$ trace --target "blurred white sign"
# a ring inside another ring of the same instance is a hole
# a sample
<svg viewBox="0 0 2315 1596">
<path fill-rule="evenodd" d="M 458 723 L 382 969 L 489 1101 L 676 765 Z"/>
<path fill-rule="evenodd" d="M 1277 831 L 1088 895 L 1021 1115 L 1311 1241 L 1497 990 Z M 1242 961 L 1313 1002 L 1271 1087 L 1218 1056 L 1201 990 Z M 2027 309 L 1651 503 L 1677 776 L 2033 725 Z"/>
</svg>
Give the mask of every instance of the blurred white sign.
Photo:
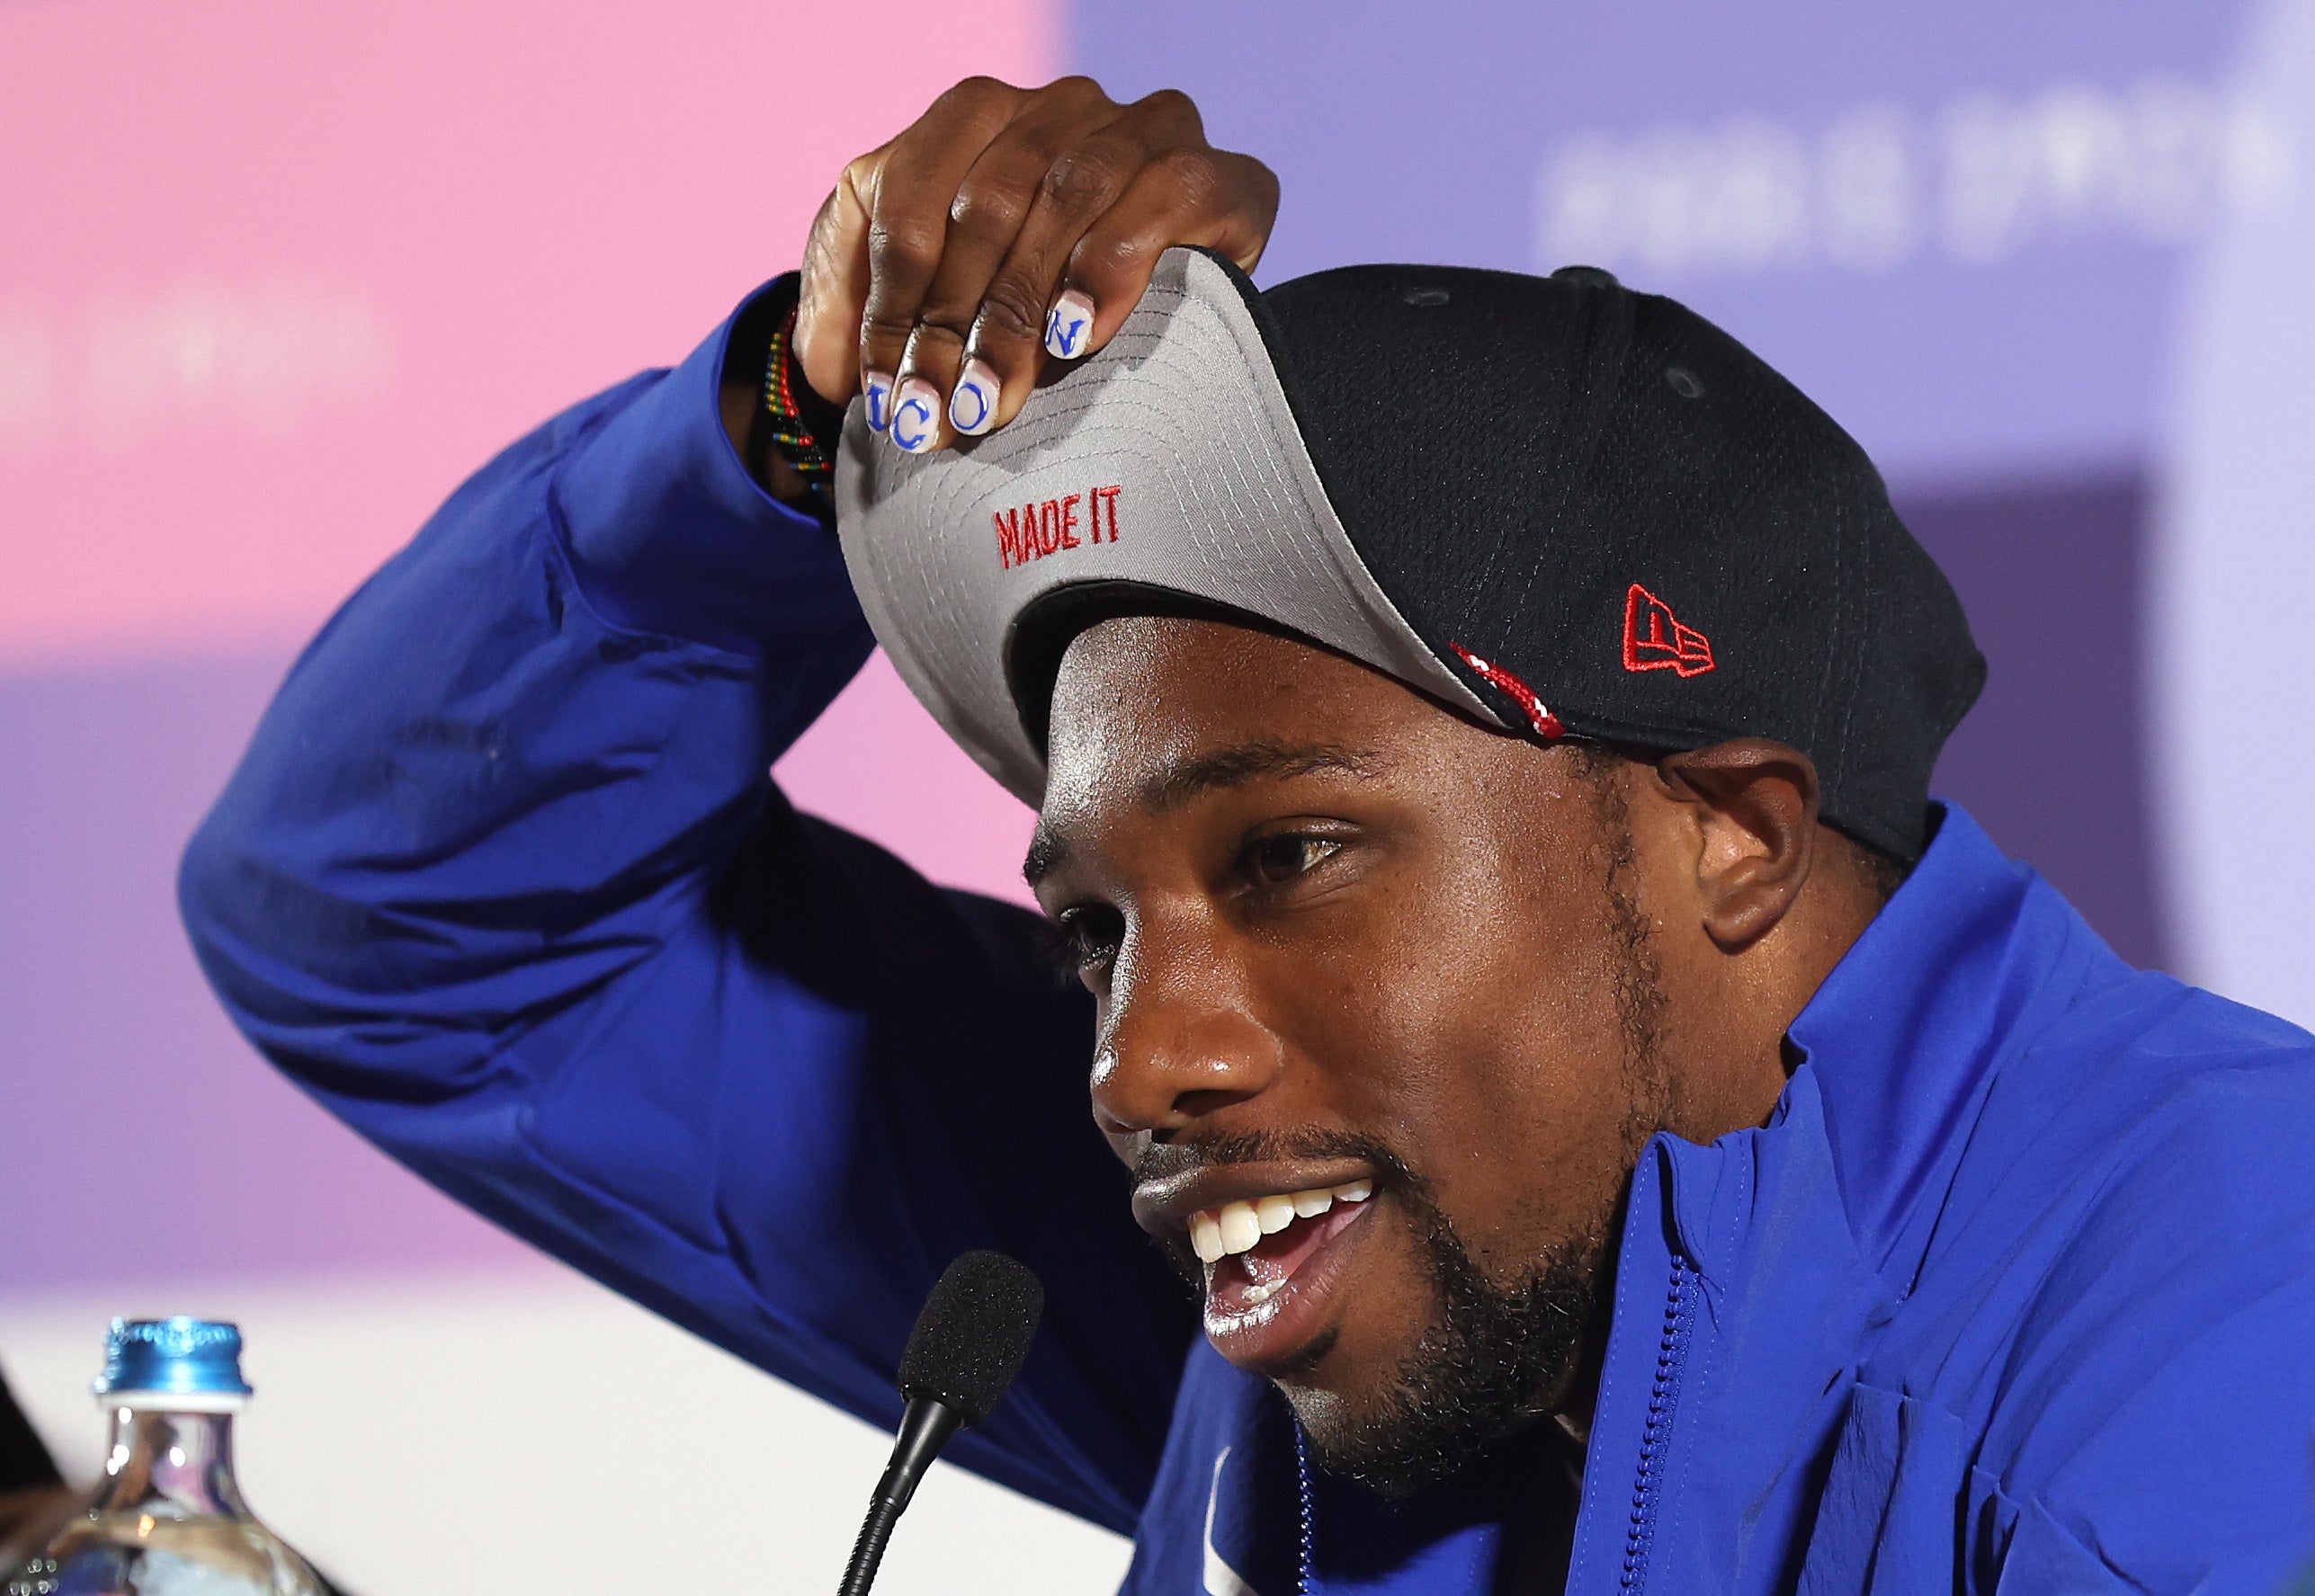
<svg viewBox="0 0 2315 1596">
<path fill-rule="evenodd" d="M 1856 272 L 1881 272 L 1925 254 L 1965 265 L 1993 264 L 2041 244 L 2090 236 L 2167 245 L 2202 237 L 2229 214 L 2275 205 L 2294 187 L 2296 160 L 2284 125 L 2258 105 L 2182 79 L 2158 76 L 2120 90 L 2062 83 L 2027 98 L 1969 94 L 1925 117 L 1890 104 L 1862 104 L 1817 128 L 1747 118 L 1704 129 L 1666 126 L 1630 135 L 1585 132 L 1559 144 L 1543 160 L 1537 178 L 1534 249 L 1541 270 L 1577 262 L 1658 274 L 1749 272 L 1814 265 Z"/>
<path fill-rule="evenodd" d="M 317 415 L 363 403 L 384 392 L 392 373 L 393 351 L 385 319 L 361 293 L 294 281 L 235 284 L 192 280 L 147 292 L 103 292 L 69 306 L 0 299 L 0 453 L 26 453 L 66 442 L 116 450 L 133 448 L 159 432 L 192 426 L 284 438 Z"/>
</svg>

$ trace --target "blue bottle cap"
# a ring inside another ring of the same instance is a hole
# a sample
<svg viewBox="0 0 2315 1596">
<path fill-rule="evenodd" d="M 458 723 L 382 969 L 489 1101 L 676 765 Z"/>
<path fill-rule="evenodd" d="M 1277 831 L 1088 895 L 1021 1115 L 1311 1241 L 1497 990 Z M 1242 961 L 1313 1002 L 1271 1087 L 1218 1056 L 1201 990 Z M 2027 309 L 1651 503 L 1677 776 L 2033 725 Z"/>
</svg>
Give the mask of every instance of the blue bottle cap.
<svg viewBox="0 0 2315 1596">
<path fill-rule="evenodd" d="M 159 1320 L 112 1320 L 107 1338 L 104 1372 L 94 1388 L 99 1395 L 147 1392 L 199 1396 L 248 1395 L 253 1389 L 242 1378 L 238 1361 L 242 1342 L 236 1324 L 179 1315 Z"/>
</svg>

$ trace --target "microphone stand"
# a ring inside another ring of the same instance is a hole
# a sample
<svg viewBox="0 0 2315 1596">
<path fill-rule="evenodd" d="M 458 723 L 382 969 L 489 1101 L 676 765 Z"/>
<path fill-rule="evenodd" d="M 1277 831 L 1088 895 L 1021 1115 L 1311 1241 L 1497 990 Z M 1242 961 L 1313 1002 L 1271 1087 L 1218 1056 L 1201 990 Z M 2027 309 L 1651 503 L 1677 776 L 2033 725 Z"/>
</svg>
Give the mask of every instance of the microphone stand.
<svg viewBox="0 0 2315 1596">
<path fill-rule="evenodd" d="M 895 1526 L 931 1462 L 962 1423 L 962 1413 L 936 1398 L 921 1396 L 908 1401 L 888 1466 L 877 1485 L 839 1589 L 839 1596 L 866 1596 Z"/>
</svg>

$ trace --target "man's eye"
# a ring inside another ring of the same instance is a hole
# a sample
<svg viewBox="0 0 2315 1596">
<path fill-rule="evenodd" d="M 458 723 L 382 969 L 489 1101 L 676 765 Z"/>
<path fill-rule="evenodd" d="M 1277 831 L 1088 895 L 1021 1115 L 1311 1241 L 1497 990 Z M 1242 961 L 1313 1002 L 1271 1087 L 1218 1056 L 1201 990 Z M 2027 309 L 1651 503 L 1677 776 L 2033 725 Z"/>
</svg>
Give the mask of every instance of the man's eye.
<svg viewBox="0 0 2315 1596">
<path fill-rule="evenodd" d="M 1254 844 L 1248 862 L 1255 878 L 1265 885 L 1283 884 L 1304 874 L 1340 850 L 1341 843 L 1326 838 L 1298 835 L 1283 835 L 1265 839 Z"/>
<path fill-rule="evenodd" d="M 1053 924 L 1059 959 L 1070 975 L 1098 968 L 1115 960 L 1123 924 L 1114 911 L 1095 908 L 1067 910 Z"/>
</svg>

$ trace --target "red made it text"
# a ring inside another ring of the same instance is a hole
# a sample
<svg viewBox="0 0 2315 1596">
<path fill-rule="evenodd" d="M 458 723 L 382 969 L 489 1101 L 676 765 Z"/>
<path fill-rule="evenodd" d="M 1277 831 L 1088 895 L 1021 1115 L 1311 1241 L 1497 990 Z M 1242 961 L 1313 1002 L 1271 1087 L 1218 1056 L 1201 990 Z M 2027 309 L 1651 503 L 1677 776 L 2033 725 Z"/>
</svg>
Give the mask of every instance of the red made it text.
<svg viewBox="0 0 2315 1596">
<path fill-rule="evenodd" d="M 1113 485 L 1007 509 L 993 514 L 1000 560 L 1007 570 L 1063 550 L 1077 548 L 1087 543 L 1116 542 L 1119 533 L 1117 502 L 1122 486 Z"/>
</svg>

